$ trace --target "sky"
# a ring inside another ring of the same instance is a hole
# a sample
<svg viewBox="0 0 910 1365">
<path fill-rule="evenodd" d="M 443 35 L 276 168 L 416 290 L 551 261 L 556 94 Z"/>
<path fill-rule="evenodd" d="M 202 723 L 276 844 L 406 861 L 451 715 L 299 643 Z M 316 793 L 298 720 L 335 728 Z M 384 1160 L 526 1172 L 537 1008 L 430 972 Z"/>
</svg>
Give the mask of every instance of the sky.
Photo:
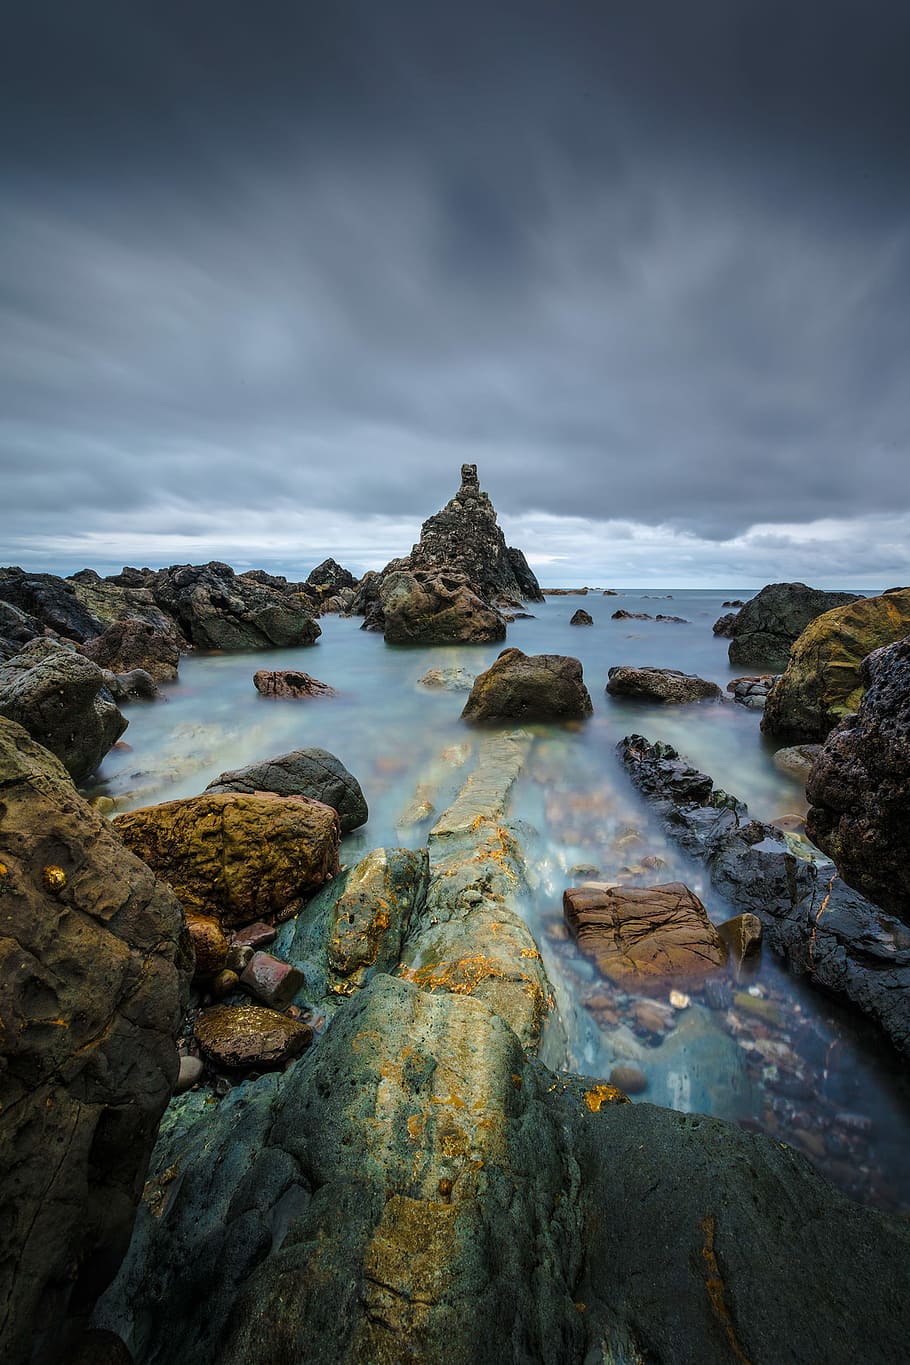
<svg viewBox="0 0 910 1365">
<path fill-rule="evenodd" d="M 62 572 L 220 559 L 300 576 L 329 554 L 361 573 L 409 550 L 421 524 L 457 490 L 461 462 L 475 462 L 507 533 L 548 585 L 751 586 L 785 578 L 868 590 L 910 581 L 910 7 L 905 0 L 461 0 L 455 5 L 381 0 L 158 1 L 30 0 L 5 13 L 0 73 L 0 562 Z"/>
</svg>

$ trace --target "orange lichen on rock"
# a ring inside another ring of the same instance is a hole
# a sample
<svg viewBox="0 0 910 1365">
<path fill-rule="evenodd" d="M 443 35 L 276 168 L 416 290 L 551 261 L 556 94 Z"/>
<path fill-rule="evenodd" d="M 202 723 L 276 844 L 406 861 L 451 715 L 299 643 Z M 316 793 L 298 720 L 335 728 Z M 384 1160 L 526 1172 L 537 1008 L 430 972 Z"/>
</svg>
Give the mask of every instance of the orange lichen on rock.
<svg viewBox="0 0 910 1365">
<path fill-rule="evenodd" d="M 599 1112 L 604 1104 L 622 1104 L 631 1102 L 624 1092 L 612 1085 L 605 1083 L 599 1083 L 584 1092 L 584 1102 L 589 1110 L 593 1113 Z"/>
</svg>

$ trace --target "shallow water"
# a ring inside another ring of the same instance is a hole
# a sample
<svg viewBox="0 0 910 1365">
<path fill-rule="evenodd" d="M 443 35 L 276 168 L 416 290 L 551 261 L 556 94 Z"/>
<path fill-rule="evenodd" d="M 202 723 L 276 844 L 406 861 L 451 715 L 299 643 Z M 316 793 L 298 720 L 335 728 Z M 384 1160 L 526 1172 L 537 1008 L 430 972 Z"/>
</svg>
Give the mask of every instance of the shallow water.
<svg viewBox="0 0 910 1365">
<path fill-rule="evenodd" d="M 690 1111 L 711 1113 L 771 1132 L 801 1148 L 837 1183 L 862 1200 L 910 1212 L 910 1181 L 905 1156 L 910 1135 L 910 1100 L 904 1067 L 881 1039 L 795 977 L 770 952 L 736 989 L 746 993 L 732 1010 L 710 1010 L 695 994 L 662 1040 L 633 1030 L 630 1002 L 604 987 L 563 928 L 561 900 L 565 887 L 590 877 L 642 885 L 681 879 L 701 897 L 716 923 L 735 912 L 712 889 L 701 866 L 668 842 L 627 778 L 614 752 L 618 740 L 633 732 L 671 743 L 763 820 L 806 811 L 800 784 L 776 770 L 759 728 L 760 712 L 731 704 L 665 707 L 611 698 L 604 693 L 608 667 L 622 663 L 676 667 L 724 684 L 740 672 L 727 664 L 727 641 L 713 636 L 711 626 L 735 592 L 675 590 L 670 597 L 653 592 L 557 597 L 531 608 L 535 617 L 510 624 L 508 642 L 527 651 L 572 654 L 581 659 L 596 713 L 581 727 L 531 726 L 538 738 L 513 795 L 513 815 L 522 821 L 533 890 L 524 909 L 556 991 L 563 1031 L 551 1030 L 547 1057 L 572 1070 L 606 1076 L 615 1063 L 634 1063 L 649 1081 L 642 1099 Z M 105 760 L 95 792 L 115 797 L 118 810 L 198 793 L 222 771 L 308 745 L 321 745 L 336 754 L 360 780 L 370 806 L 370 823 L 343 841 L 342 860 L 348 864 L 383 843 L 420 847 L 430 824 L 429 809 L 443 810 L 471 769 L 477 738 L 459 719 L 465 693 L 426 690 L 417 681 L 431 667 L 462 667 L 475 674 L 490 663 L 504 646 L 410 648 L 386 646 L 381 636 L 359 630 L 360 621 L 326 616 L 320 641 L 307 649 L 191 656 L 181 661 L 179 682 L 166 689 L 167 703 L 129 706 L 128 751 L 115 751 Z M 339 690 L 338 698 L 285 702 L 258 696 L 251 675 L 262 668 L 302 668 Z M 618 608 L 684 616 L 689 624 L 609 619 Z M 594 627 L 571 627 L 568 620 L 580 604 L 594 616 Z M 658 872 L 635 871 L 644 854 L 658 855 L 667 865 Z"/>
</svg>

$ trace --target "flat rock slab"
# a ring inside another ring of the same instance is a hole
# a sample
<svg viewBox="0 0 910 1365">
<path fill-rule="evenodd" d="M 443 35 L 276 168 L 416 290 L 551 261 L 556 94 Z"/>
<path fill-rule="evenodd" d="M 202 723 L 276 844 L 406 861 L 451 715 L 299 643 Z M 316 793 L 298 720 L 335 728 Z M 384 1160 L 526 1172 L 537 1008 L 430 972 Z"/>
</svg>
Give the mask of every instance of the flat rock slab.
<svg viewBox="0 0 910 1365">
<path fill-rule="evenodd" d="M 143 808 L 115 817 L 112 824 L 127 846 L 172 887 L 187 911 L 216 915 L 226 927 L 245 924 L 258 917 L 281 918 L 294 911 L 301 897 L 314 891 L 337 872 L 340 831 L 337 813 L 326 805 L 301 796 L 281 797 L 271 794 L 204 793 L 200 796 Z"/>
<path fill-rule="evenodd" d="M 650 888 L 616 887 L 604 890 L 582 887 L 567 889 L 563 898 L 564 914 L 581 950 L 595 961 L 602 975 L 625 988 L 651 984 L 662 986 L 669 982 L 697 982 L 726 965 L 727 949 L 697 896 L 681 883 L 676 882 Z"/>
<path fill-rule="evenodd" d="M 256 1005 L 227 1006 L 222 1004 L 203 1011 L 197 1016 L 194 1027 L 195 1038 L 204 1054 L 214 1064 L 228 1068 L 246 1070 L 279 1067 L 300 1055 L 311 1043 L 313 1035 L 310 1027 L 272 1009 Z"/>
</svg>

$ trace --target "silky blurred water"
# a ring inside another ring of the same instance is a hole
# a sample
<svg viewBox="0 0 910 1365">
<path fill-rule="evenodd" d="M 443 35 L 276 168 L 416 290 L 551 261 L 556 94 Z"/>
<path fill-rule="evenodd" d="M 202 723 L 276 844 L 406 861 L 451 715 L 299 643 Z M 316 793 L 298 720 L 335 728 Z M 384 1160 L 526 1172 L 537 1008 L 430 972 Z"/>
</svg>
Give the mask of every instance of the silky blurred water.
<svg viewBox="0 0 910 1365">
<path fill-rule="evenodd" d="M 676 590 L 670 595 L 651 591 L 552 597 L 509 626 L 508 643 L 529 652 L 571 654 L 581 659 L 595 711 L 581 727 L 531 726 L 537 740 L 513 794 L 513 816 L 522 822 L 532 890 L 523 908 L 543 954 L 559 1004 L 560 1024 L 548 1037 L 548 1057 L 569 1069 L 605 1076 L 617 1062 L 638 1066 L 649 1084 L 641 1099 L 738 1120 L 792 1141 L 844 1188 L 863 1200 L 910 1211 L 910 1176 L 905 1172 L 910 1110 L 905 1070 L 880 1040 L 765 952 L 756 971 L 736 986 L 778 1012 L 772 1025 L 739 1008 L 714 1011 L 694 998 L 662 1041 L 635 1033 L 624 1000 L 612 1011 L 592 965 L 566 936 L 560 907 L 563 889 L 589 877 L 644 885 L 681 879 L 701 897 L 716 923 L 735 913 L 711 888 L 700 865 L 671 845 L 628 781 L 614 748 L 627 733 L 667 741 L 764 820 L 805 813 L 802 785 L 778 771 L 770 760 L 775 747 L 760 736 L 760 712 L 731 704 L 663 706 L 610 698 L 604 691 L 609 666 L 621 663 L 679 668 L 725 684 L 740 672 L 727 664 L 727 640 L 713 636 L 712 625 L 735 592 Z M 303 649 L 189 656 L 181 661 L 179 682 L 166 688 L 167 702 L 129 706 L 128 750 L 111 752 L 94 791 L 112 796 L 120 809 L 196 794 L 221 772 L 312 744 L 334 752 L 360 781 L 371 809 L 369 823 L 343 841 L 342 860 L 349 864 L 380 844 L 422 845 L 431 820 L 412 823 L 416 799 L 440 812 L 459 788 L 475 759 L 477 735 L 459 720 L 466 693 L 428 690 L 417 683 L 429 668 L 463 668 L 473 674 L 488 666 L 504 646 L 392 647 L 354 620 L 329 616 L 317 645 Z M 301 668 L 337 689 L 336 698 L 296 701 L 261 698 L 251 679 L 258 668 Z M 618 609 L 682 616 L 688 623 L 611 620 Z M 635 871 L 645 853 L 663 858 L 667 867 L 645 875 Z M 594 616 L 593 627 L 572 627 L 568 620 L 579 605 Z"/>
</svg>

